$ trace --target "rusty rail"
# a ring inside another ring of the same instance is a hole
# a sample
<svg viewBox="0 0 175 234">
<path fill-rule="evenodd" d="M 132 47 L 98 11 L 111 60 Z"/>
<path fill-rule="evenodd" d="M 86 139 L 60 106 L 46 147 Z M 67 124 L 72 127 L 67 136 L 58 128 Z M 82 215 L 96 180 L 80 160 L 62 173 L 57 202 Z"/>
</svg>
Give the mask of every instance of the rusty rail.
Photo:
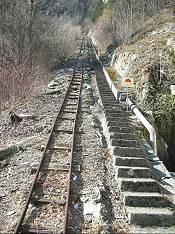
<svg viewBox="0 0 175 234">
<path fill-rule="evenodd" d="M 80 97 L 82 87 L 83 75 L 83 69 L 82 67 L 81 74 L 81 83 L 79 91 L 79 94 L 77 108 L 74 122 L 73 133 L 72 141 L 71 156 L 71 160 L 69 174 L 69 179 L 68 192 L 66 202 L 66 207 L 65 209 L 66 211 L 64 225 L 64 230 L 63 234 L 66 234 L 67 225 L 69 205 L 70 192 L 71 180 L 71 175 L 73 160 L 75 138 L 76 124 L 77 117 L 79 109 Z"/>
<path fill-rule="evenodd" d="M 15 228 L 14 233 L 15 234 L 20 233 L 25 216 L 28 209 L 29 203 L 30 205 L 31 200 L 35 187 L 39 174 L 42 168 L 43 163 L 45 159 L 47 150 L 49 149 L 50 142 L 51 142 L 55 127 L 59 116 L 62 112 L 63 107 L 65 102 L 68 97 L 68 93 L 76 74 L 78 62 L 82 52 L 84 39 L 82 41 L 80 51 L 77 60 L 77 62 L 74 69 L 73 75 L 68 87 L 64 98 L 59 109 L 58 114 L 57 114 L 52 127 L 43 153 L 38 167 L 34 178 L 26 201 L 21 215 L 19 220 Z M 71 155 L 68 178 L 69 178 L 68 186 L 68 190 L 66 199 L 65 212 L 65 217 L 64 224 L 63 233 L 66 233 L 68 215 L 69 203 L 70 188 L 71 180 L 71 176 L 73 157 L 74 151 L 75 137 L 76 131 L 75 133 L 77 116 L 79 109 L 79 104 L 82 86 L 83 74 L 82 63 L 81 65 L 81 80 L 78 94 L 78 98 L 76 108 L 75 117 L 73 125 L 72 140 L 71 151 Z M 45 230 L 42 231 L 38 233 L 49 233 Z"/>
</svg>

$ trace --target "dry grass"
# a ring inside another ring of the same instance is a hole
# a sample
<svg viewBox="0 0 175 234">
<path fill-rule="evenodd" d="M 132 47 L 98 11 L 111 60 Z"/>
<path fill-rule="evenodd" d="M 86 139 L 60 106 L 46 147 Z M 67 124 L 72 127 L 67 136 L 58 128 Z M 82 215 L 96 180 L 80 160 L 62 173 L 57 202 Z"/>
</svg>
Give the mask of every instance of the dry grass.
<svg viewBox="0 0 175 234">
<path fill-rule="evenodd" d="M 122 86 L 121 78 L 117 71 L 113 68 L 112 67 L 108 67 L 107 69 L 106 67 L 106 72 L 107 70 L 108 74 L 113 82 L 114 82 L 114 84 L 116 87 L 118 91 L 122 91 L 123 87 Z"/>
<path fill-rule="evenodd" d="M 168 9 L 164 9 L 160 12 L 154 16 L 147 20 L 145 22 L 135 33 L 135 35 L 132 40 L 131 43 L 134 43 L 142 39 L 143 39 L 149 34 L 154 31 L 155 31 L 166 23 L 171 23 L 175 22 L 175 15 L 172 8 L 166 8 Z"/>
<path fill-rule="evenodd" d="M 11 69 L 11 73 L 12 77 L 10 76 L 8 77 L 1 73 L 0 86 L 0 111 L 7 109 L 13 110 L 14 109 L 20 104 L 24 102 L 26 102 L 30 100 L 32 96 L 37 95 L 41 92 L 43 88 L 53 77 L 53 75 L 43 68 L 44 67 L 33 67 L 33 69 L 29 71 L 26 70 L 29 68 L 25 67 L 26 71 L 24 74 L 20 73 L 20 69 L 16 69 L 15 73 L 14 75 L 13 68 L 12 66 Z"/>
<path fill-rule="evenodd" d="M 112 81 L 116 81 L 117 79 L 117 71 L 111 67 L 107 67 L 109 68 L 106 68 L 106 70 L 108 73 Z"/>
</svg>

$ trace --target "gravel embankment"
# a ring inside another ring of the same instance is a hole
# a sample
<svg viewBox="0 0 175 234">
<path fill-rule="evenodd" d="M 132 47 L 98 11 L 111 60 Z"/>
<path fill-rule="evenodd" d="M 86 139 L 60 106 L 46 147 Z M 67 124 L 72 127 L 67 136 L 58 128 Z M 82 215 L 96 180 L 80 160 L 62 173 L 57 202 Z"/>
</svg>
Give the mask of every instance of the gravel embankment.
<svg viewBox="0 0 175 234">
<path fill-rule="evenodd" d="M 56 76 L 52 82 L 44 89 L 41 95 L 33 97 L 29 103 L 23 104 L 16 108 L 15 113 L 20 114 L 28 114 L 34 116 L 34 118 L 25 118 L 18 124 L 11 124 L 9 120 L 8 111 L 4 112 L 0 119 L 0 136 L 1 140 L 0 145 L 0 150 L 11 145 L 19 146 L 18 152 L 0 161 L 0 233 L 10 233 L 14 226 L 17 220 L 17 216 L 20 214 L 28 193 L 32 180 L 31 169 L 32 165 L 36 165 L 39 161 L 42 154 L 41 145 L 45 145 L 49 132 L 62 100 L 63 100 L 64 94 L 68 86 L 71 75 L 73 70 L 71 69 L 59 70 Z"/>
</svg>

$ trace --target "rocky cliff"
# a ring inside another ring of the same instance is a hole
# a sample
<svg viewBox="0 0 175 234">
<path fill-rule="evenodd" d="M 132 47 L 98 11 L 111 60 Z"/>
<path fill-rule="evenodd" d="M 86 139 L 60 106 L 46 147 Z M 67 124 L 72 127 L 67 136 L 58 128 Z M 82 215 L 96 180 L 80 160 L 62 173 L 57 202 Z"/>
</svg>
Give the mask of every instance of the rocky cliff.
<svg viewBox="0 0 175 234">
<path fill-rule="evenodd" d="M 114 52 L 111 63 L 111 67 L 115 69 L 117 73 L 116 83 L 120 86 L 121 78 L 126 77 L 130 77 L 134 78 L 135 86 L 132 91 L 135 97 L 135 101 L 142 110 L 150 114 L 152 119 L 157 127 L 158 137 L 158 152 L 160 159 L 162 159 L 170 170 L 175 170 L 175 155 L 175 151 L 174 147 L 175 143 L 175 96 L 171 94 L 170 86 L 175 83 L 175 17 L 172 10 L 166 9 L 159 15 L 151 19 L 138 31 L 133 35 L 131 41 L 118 47 Z"/>
</svg>

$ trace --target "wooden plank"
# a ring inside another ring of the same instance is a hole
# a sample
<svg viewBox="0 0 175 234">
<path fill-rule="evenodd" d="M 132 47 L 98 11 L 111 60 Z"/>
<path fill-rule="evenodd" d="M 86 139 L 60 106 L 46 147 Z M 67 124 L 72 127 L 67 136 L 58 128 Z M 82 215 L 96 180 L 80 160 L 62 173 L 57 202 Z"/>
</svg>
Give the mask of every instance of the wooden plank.
<svg viewBox="0 0 175 234">
<path fill-rule="evenodd" d="M 67 120 L 74 121 L 76 119 L 74 118 L 63 117 L 59 117 L 58 119 Z"/>
<path fill-rule="evenodd" d="M 77 100 L 78 99 L 78 95 L 77 97 L 73 97 L 70 96 L 66 98 L 68 99 Z"/>
<path fill-rule="evenodd" d="M 56 171 L 69 172 L 69 166 L 53 166 L 55 167 L 51 166 L 49 167 L 43 167 L 42 166 L 41 171 L 44 170 L 53 171 L 51 170 Z M 38 168 L 39 167 L 35 166 L 31 168 L 31 174 L 36 173 L 36 172 Z"/>
<path fill-rule="evenodd" d="M 58 129 L 54 129 L 54 132 L 61 132 L 69 134 L 73 134 L 73 131 L 71 130 Z"/>
<path fill-rule="evenodd" d="M 66 106 L 74 105 L 72 106 L 77 106 L 77 103 L 66 103 L 65 106 L 68 105 Z"/>
<path fill-rule="evenodd" d="M 21 233 L 20 231 L 21 234 L 27 234 L 25 233 L 31 234 L 29 233 L 34 234 L 52 234 L 52 232 L 46 229 L 37 227 L 27 227 L 23 226 L 21 229 Z"/>
<path fill-rule="evenodd" d="M 43 204 L 54 204 L 58 205 L 63 206 L 67 203 L 66 202 L 65 200 L 54 200 L 43 198 L 38 198 L 40 199 L 35 198 L 31 200 L 33 201 L 32 202 L 36 204 L 40 203 Z"/>
</svg>

